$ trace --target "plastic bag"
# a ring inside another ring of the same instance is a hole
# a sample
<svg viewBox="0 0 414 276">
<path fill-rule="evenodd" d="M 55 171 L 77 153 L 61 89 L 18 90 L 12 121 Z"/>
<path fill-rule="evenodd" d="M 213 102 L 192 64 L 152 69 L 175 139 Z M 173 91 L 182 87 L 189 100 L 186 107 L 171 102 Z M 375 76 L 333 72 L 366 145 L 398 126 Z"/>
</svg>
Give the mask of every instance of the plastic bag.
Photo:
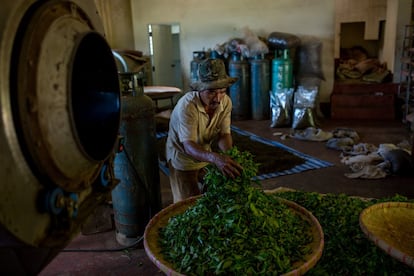
<svg viewBox="0 0 414 276">
<path fill-rule="evenodd" d="M 311 37 L 301 38 L 301 45 L 297 49 L 297 78 L 318 78 L 325 81 L 324 73 L 323 75 L 322 68 L 321 54 L 322 52 L 322 43 L 318 39 Z"/>
<path fill-rule="evenodd" d="M 292 129 L 303 129 L 309 127 L 316 127 L 317 125 L 316 118 L 317 120 L 316 111 L 316 106 L 318 94 L 318 87 L 306 88 L 300 85 L 297 90 L 294 94 L 293 113 Z"/>
<path fill-rule="evenodd" d="M 283 88 L 285 89 L 276 90 L 275 92 L 271 91 L 270 94 L 270 100 L 271 118 L 272 120 L 271 127 L 277 127 L 290 126 L 292 119 L 291 117 L 293 100 L 293 96 L 294 88 Z"/>
<path fill-rule="evenodd" d="M 270 48 L 275 49 L 287 49 L 294 48 L 298 47 L 301 43 L 301 41 L 299 37 L 295 35 L 289 33 L 277 32 L 272 32 L 268 37 L 268 43 Z"/>
<path fill-rule="evenodd" d="M 246 57 L 254 57 L 258 55 L 263 55 L 268 53 L 269 51 L 268 46 L 263 41 L 259 39 L 259 37 L 252 32 L 249 28 L 245 27 L 243 31 L 244 31 L 244 41 L 248 48 L 248 56 Z"/>
</svg>

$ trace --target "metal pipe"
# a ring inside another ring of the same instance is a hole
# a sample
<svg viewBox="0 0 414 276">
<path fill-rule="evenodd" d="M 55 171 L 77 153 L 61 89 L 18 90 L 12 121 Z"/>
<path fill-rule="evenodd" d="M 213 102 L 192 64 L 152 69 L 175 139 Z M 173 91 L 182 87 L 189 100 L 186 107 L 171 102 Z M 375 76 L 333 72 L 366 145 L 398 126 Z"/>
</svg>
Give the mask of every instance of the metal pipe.
<svg viewBox="0 0 414 276">
<path fill-rule="evenodd" d="M 123 58 L 120 54 L 113 50 L 112 49 L 112 53 L 114 56 L 122 65 L 124 72 L 128 72 L 128 66 L 124 59 Z"/>
</svg>

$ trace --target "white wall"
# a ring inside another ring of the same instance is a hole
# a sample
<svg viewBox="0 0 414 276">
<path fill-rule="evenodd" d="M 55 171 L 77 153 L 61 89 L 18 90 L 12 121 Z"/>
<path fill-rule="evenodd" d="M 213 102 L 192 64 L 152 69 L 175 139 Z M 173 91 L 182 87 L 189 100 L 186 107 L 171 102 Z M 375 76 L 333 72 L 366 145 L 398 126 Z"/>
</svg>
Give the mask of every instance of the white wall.
<svg viewBox="0 0 414 276">
<path fill-rule="evenodd" d="M 284 32 L 294 34 L 300 37 L 305 35 L 315 36 L 323 43 L 322 66 L 326 80 L 321 83 L 320 102 L 329 102 L 329 97 L 333 86 L 334 68 L 334 1 L 330 0 L 262 0 L 258 1 L 246 0 L 211 0 L 207 1 L 195 0 L 154 0 L 150 1 L 140 0 L 130 0 L 131 3 L 135 49 L 141 51 L 147 56 L 149 52 L 147 33 L 147 24 L 164 23 L 179 23 L 181 27 L 181 60 L 185 77 L 184 87 L 188 87 L 190 68 L 190 63 L 192 59 L 192 52 L 212 48 L 217 44 L 221 44 L 233 38 L 243 37 L 243 28 L 248 26 L 256 35 L 267 38 L 271 32 Z"/>
</svg>

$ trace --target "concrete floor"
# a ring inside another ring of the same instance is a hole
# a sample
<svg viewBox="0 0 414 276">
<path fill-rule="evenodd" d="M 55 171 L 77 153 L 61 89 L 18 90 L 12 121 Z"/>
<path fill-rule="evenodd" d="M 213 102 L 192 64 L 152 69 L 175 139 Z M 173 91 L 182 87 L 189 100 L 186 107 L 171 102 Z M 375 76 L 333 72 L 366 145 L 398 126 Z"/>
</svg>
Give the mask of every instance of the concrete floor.
<svg viewBox="0 0 414 276">
<path fill-rule="evenodd" d="M 290 128 L 270 128 L 270 121 L 238 121 L 233 124 L 240 128 L 279 142 L 306 154 L 331 162 L 335 166 L 275 178 L 262 181 L 264 189 L 271 189 L 279 187 L 287 187 L 305 191 L 313 191 L 323 193 L 341 193 L 366 197 L 384 197 L 399 194 L 414 199 L 414 184 L 413 177 L 391 176 L 381 179 L 351 179 L 344 176 L 345 173 L 350 172 L 347 166 L 341 164 L 339 156 L 340 152 L 327 148 L 324 142 L 304 141 L 291 138 L 283 140 L 272 134 L 276 132 L 290 133 Z M 162 275 L 158 268 L 149 260 L 140 242 L 137 247 L 127 250 L 123 250 L 121 245 L 116 242 L 114 229 L 110 227 L 100 233 L 86 235 L 82 233 L 71 242 L 66 249 L 75 249 L 79 252 L 63 252 L 56 256 L 52 261 L 39 275 L 43 276 L 56 275 Z M 343 121 L 323 120 L 321 126 L 324 131 L 331 131 L 338 127 L 345 127 L 354 129 L 359 135 L 362 143 L 370 143 L 376 145 L 387 143 L 397 144 L 405 140 L 410 141 L 411 137 L 407 127 L 399 121 Z M 172 203 L 171 193 L 167 177 L 161 173 L 162 202 L 164 207 Z M 110 219 L 108 211 L 108 220 Z"/>
</svg>

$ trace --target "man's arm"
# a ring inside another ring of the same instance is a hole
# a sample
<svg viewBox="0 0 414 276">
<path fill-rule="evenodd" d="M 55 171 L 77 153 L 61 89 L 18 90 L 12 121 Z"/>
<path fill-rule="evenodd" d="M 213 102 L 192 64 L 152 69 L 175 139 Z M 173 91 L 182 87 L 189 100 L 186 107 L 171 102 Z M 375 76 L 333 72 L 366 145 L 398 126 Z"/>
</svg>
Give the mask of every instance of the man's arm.
<svg viewBox="0 0 414 276">
<path fill-rule="evenodd" d="M 218 141 L 218 146 L 223 152 L 228 150 L 232 148 L 233 144 L 233 142 L 232 137 L 230 133 L 226 134 L 221 134 Z"/>
<path fill-rule="evenodd" d="M 234 161 L 228 156 L 217 153 L 204 150 L 203 148 L 196 143 L 192 141 L 184 141 L 183 143 L 185 151 L 187 154 L 200 161 L 212 163 L 216 165 L 220 169 L 224 175 L 234 178 L 240 175 L 242 168 L 238 163 Z"/>
</svg>

